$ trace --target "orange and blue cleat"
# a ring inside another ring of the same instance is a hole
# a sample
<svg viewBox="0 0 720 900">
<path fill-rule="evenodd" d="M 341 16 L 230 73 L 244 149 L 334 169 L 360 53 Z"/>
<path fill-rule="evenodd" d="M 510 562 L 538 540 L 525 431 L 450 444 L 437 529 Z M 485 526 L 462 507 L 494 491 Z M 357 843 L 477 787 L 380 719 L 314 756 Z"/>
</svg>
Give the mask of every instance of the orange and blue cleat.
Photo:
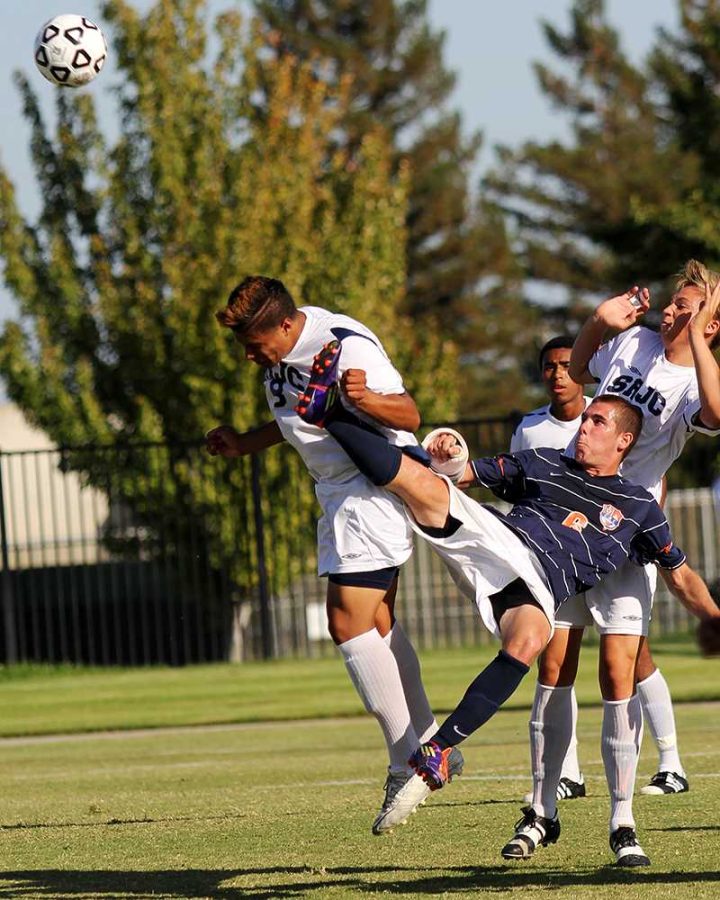
<svg viewBox="0 0 720 900">
<path fill-rule="evenodd" d="M 341 351 L 341 344 L 337 339 L 327 343 L 314 358 L 310 373 L 310 379 L 306 390 L 300 397 L 295 409 L 298 416 L 309 423 L 322 428 L 324 424 L 339 398 L 338 369 Z"/>
</svg>

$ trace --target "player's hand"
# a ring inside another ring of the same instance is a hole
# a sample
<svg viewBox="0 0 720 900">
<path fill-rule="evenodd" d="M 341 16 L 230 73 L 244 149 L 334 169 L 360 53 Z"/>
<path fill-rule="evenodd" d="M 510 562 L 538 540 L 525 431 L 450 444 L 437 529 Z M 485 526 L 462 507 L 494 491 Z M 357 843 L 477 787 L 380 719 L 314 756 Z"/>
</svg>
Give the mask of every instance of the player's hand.
<svg viewBox="0 0 720 900">
<path fill-rule="evenodd" d="M 709 285 L 705 283 L 705 298 L 699 303 L 697 309 L 690 315 L 690 329 L 704 337 L 706 326 L 716 317 L 720 304 L 720 280 L 711 292 Z"/>
<path fill-rule="evenodd" d="M 427 445 L 426 449 L 434 459 L 440 462 L 444 462 L 458 456 L 463 452 L 455 436 L 446 432 L 438 435 Z"/>
<path fill-rule="evenodd" d="M 720 617 L 712 617 L 700 621 L 697 626 L 696 631 L 696 637 L 698 645 L 702 655 L 707 657 L 720 655 Z"/>
<path fill-rule="evenodd" d="M 213 456 L 220 455 L 224 457 L 234 457 L 242 455 L 242 442 L 240 434 L 231 426 L 223 425 L 215 428 L 207 432 L 205 436 L 206 448 L 209 454 Z"/>
<path fill-rule="evenodd" d="M 361 369 L 354 369 L 350 368 L 344 371 L 340 379 L 340 386 L 344 395 L 351 404 L 360 408 L 368 393 L 366 371 Z"/>
<path fill-rule="evenodd" d="M 595 313 L 595 318 L 608 328 L 622 331 L 634 325 L 640 317 L 646 313 L 650 307 L 650 294 L 648 289 L 635 286 L 622 294 L 606 300 L 599 305 Z"/>
</svg>

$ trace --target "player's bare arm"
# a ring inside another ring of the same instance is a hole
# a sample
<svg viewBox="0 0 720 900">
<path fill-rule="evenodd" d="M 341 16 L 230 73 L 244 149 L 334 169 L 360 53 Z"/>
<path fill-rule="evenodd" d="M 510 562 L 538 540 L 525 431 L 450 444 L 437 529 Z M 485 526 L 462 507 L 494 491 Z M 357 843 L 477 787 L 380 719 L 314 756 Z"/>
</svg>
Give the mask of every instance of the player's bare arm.
<svg viewBox="0 0 720 900">
<path fill-rule="evenodd" d="M 611 330 L 620 332 L 636 324 L 638 319 L 649 309 L 649 292 L 647 288 L 640 289 L 635 286 L 624 293 L 604 301 L 586 321 L 582 327 L 575 341 L 570 359 L 569 374 L 575 383 L 584 384 L 593 383 L 595 379 L 588 370 L 589 362 L 600 346 L 607 332 Z"/>
<path fill-rule="evenodd" d="M 348 368 L 341 376 L 340 385 L 343 394 L 354 407 L 384 426 L 410 432 L 416 431 L 420 424 L 420 414 L 412 397 L 406 392 L 398 394 L 380 394 L 368 388 L 366 373 L 363 369 Z"/>
<path fill-rule="evenodd" d="M 676 569 L 668 570 L 660 568 L 659 570 L 668 587 L 691 614 L 702 621 L 715 619 L 720 620 L 720 610 L 710 594 L 706 584 L 699 574 L 692 569 L 688 564 L 684 563 Z"/>
<path fill-rule="evenodd" d="M 213 456 L 219 455 L 230 458 L 260 452 L 272 446 L 283 442 L 284 438 L 276 422 L 272 421 L 249 431 L 241 433 L 231 426 L 221 425 L 209 431 L 206 435 L 206 448 L 209 454 Z"/>
<path fill-rule="evenodd" d="M 720 281 L 712 291 L 705 284 L 705 298 L 691 317 L 688 332 L 689 342 L 696 371 L 701 406 L 699 416 L 701 423 L 710 430 L 720 428 L 720 369 L 710 347 L 710 342 L 720 327 L 720 323 L 716 318 L 720 304 Z"/>
</svg>

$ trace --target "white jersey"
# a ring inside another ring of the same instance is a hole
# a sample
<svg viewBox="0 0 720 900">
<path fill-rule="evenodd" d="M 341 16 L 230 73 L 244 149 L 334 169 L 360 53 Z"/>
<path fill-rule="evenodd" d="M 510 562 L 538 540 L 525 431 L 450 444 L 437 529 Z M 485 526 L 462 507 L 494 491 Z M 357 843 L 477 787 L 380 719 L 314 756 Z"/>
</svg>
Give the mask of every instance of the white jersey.
<svg viewBox="0 0 720 900">
<path fill-rule="evenodd" d="M 621 471 L 624 478 L 649 490 L 657 500 L 660 496 L 662 478 L 682 450 L 689 437 L 696 431 L 717 436 L 720 431 L 707 429 L 697 422 L 700 404 L 695 366 L 680 366 L 667 361 L 661 337 L 645 327 L 635 326 L 623 332 L 600 347 L 589 361 L 588 370 L 598 381 L 597 395 L 605 393 L 621 396 L 640 408 L 643 414 L 642 430 L 637 442 L 622 465 Z"/>
<path fill-rule="evenodd" d="M 314 357 L 325 344 L 335 339 L 342 341 L 339 374 L 349 368 L 363 369 L 367 374 L 367 387 L 378 394 L 398 394 L 404 391 L 402 378 L 391 362 L 379 340 L 370 329 L 350 317 L 307 305 L 300 310 L 306 318 L 298 340 L 289 355 L 265 373 L 265 389 L 269 407 L 284 437 L 300 454 L 316 484 L 316 492 L 323 514 L 318 526 L 319 562 L 320 574 L 348 571 L 370 571 L 402 564 L 411 553 L 412 535 L 400 501 L 383 489 L 372 485 L 357 469 L 345 452 L 326 431 L 304 421 L 294 412 L 294 408 L 307 386 Z M 398 445 L 417 445 L 413 433 L 383 427 L 373 423 L 392 443 Z"/>
<path fill-rule="evenodd" d="M 525 415 L 517 425 L 512 435 L 509 452 L 513 453 L 528 449 L 547 448 L 564 450 L 573 439 L 581 423 L 581 415 L 571 420 L 566 421 L 558 419 L 552 415 L 550 403 Z M 585 397 L 585 409 L 590 404 L 591 398 Z"/>
</svg>

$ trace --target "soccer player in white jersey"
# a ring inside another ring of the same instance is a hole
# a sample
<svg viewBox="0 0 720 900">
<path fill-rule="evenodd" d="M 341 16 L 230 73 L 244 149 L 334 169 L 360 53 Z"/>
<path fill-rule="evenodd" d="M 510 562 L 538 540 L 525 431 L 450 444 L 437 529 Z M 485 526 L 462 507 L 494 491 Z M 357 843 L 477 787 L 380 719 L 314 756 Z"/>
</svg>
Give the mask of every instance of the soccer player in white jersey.
<svg viewBox="0 0 720 900">
<path fill-rule="evenodd" d="M 580 426 L 582 413 L 591 400 L 583 393 L 583 386 L 573 381 L 568 373 L 574 339 L 569 336 L 558 336 L 548 341 L 539 352 L 540 375 L 551 402 L 526 415 L 518 424 L 511 438 L 511 452 L 538 447 L 565 449 Z M 664 796 L 687 791 L 689 786 L 678 752 L 673 707 L 668 685 L 650 654 L 649 642 L 645 640 L 641 645 L 636 667 L 637 691 L 641 702 L 644 720 L 648 725 L 659 752 L 658 771 L 640 792 Z M 586 796 L 586 788 L 578 759 L 576 730 L 577 718 L 577 703 L 574 687 L 576 669 L 584 628 L 566 628 L 563 622 L 556 624 L 557 633 L 555 650 L 564 639 L 570 649 L 565 651 L 566 666 L 561 673 L 545 673 L 545 654 L 539 658 L 538 683 L 545 686 L 552 677 L 558 688 L 568 687 L 571 695 L 572 736 L 557 789 L 557 799 L 573 799 Z M 557 658 L 557 652 L 549 655 L 551 661 Z M 531 801 L 531 794 L 524 799 Z"/>
<path fill-rule="evenodd" d="M 714 435 L 720 434 L 720 373 L 711 348 L 719 339 L 720 278 L 695 261 L 690 261 L 679 276 L 675 292 L 664 311 L 659 335 L 636 323 L 649 307 L 649 292 L 635 289 L 601 303 L 580 331 L 572 352 L 570 374 L 578 383 L 599 382 L 598 391 L 624 397 L 639 408 L 644 416 L 641 435 L 622 469 L 624 477 L 647 488 L 658 499 L 661 492 L 662 478 L 694 430 Z M 596 587 L 567 601 L 560 612 L 559 621 L 567 630 L 594 623 L 600 634 L 600 684 L 604 707 L 601 748 L 611 801 L 610 820 L 611 848 L 620 864 L 648 865 L 650 861 L 637 840 L 632 802 L 642 726 L 641 704 L 635 688 L 635 668 L 639 649 L 647 634 L 655 579 L 645 568 L 623 565 Z M 560 673 L 577 666 L 561 628 L 545 650 L 544 682 L 538 684 L 531 720 L 531 750 L 533 761 L 538 759 L 539 748 L 562 754 L 566 751 L 547 739 L 557 720 L 571 721 L 571 696 L 568 686 L 560 683 Z M 555 797 L 560 768 L 553 759 L 544 771 L 533 763 L 534 796 Z M 607 329 L 620 333 L 602 344 Z M 546 773 L 558 771 L 556 780 Z"/>
<path fill-rule="evenodd" d="M 527 414 L 520 420 L 511 437 L 510 452 L 545 447 L 564 450 L 573 439 L 581 423 L 581 417 L 591 400 L 585 395 L 582 386 L 571 379 L 568 372 L 574 337 L 561 335 L 548 340 L 539 352 L 539 365 L 542 381 L 550 402 Z M 557 799 L 574 799 L 586 796 L 586 788 L 578 757 L 576 731 L 578 708 L 573 684 L 576 672 L 569 674 L 564 670 L 558 677 L 557 685 L 561 687 L 568 681 L 571 695 L 572 729 L 569 747 L 563 764 L 557 791 Z M 584 629 L 569 629 L 562 637 L 579 647 Z M 539 659 L 538 681 L 544 685 L 542 667 L 544 658 L 542 654 Z M 532 803 L 532 792 L 524 797 L 527 803 Z"/>
<path fill-rule="evenodd" d="M 421 421 L 416 406 L 375 334 L 353 318 L 313 306 L 297 307 L 281 281 L 254 275 L 243 280 L 230 294 L 225 308 L 216 314 L 220 324 L 231 329 L 244 348 L 246 359 L 265 369 L 266 396 L 274 420 L 243 434 L 224 424 L 207 433 L 208 452 L 233 457 L 258 452 L 287 440 L 300 454 L 315 482 L 315 490 L 322 512 L 318 525 L 318 574 L 328 577 L 327 606 L 329 631 L 342 656 L 351 679 L 367 710 L 377 718 L 388 748 L 389 764 L 382 807 L 372 826 L 376 835 L 390 829 L 384 824 L 398 790 L 412 774 L 407 762 L 414 749 L 438 727 L 425 694 L 416 653 L 393 613 L 400 566 L 411 554 L 412 534 L 399 500 L 369 483 L 330 436 L 302 420 L 293 410 L 308 386 L 313 358 L 319 346 L 336 339 L 342 344 L 340 383 L 344 400 L 359 414 L 380 427 L 392 444 L 418 446 L 413 433 Z M 461 773 L 463 761 L 459 749 L 451 761 L 453 774 Z"/>
</svg>

